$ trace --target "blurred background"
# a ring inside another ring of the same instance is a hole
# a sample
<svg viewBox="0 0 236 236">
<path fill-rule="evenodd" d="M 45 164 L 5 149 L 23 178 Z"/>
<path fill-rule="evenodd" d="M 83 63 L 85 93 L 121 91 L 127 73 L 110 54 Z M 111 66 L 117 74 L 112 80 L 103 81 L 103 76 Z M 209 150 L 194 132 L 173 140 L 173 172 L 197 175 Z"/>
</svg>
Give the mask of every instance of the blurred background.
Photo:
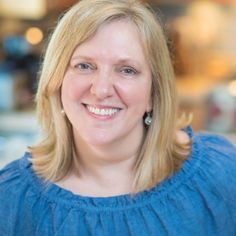
<svg viewBox="0 0 236 236">
<path fill-rule="evenodd" d="M 214 0 L 210 1 L 204 0 L 146 0 L 158 14 L 162 20 L 169 39 L 169 46 L 176 75 L 177 88 L 179 94 L 180 110 L 193 114 L 192 126 L 197 131 L 212 132 L 224 135 L 236 143 L 236 0 Z M 65 10 L 78 1 L 72 0 L 0 0 L 0 133 L 0 167 L 4 166 L 9 161 L 20 157 L 28 146 L 36 142 L 41 137 L 35 114 L 34 97 L 37 86 L 38 73 L 42 59 L 42 55 L 45 49 L 48 39 L 58 20 Z"/>
</svg>

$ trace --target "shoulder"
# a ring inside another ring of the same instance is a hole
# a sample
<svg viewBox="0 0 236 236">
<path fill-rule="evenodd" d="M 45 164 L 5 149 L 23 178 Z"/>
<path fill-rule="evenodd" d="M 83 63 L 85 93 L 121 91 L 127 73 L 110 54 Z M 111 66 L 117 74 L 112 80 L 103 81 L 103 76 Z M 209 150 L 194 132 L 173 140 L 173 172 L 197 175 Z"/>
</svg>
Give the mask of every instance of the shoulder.
<svg viewBox="0 0 236 236">
<path fill-rule="evenodd" d="M 31 154 L 27 152 L 21 158 L 14 161 L 5 166 L 4 168 L 0 170 L 0 201 L 13 201 L 18 194 L 20 196 L 23 191 L 28 188 L 28 184 L 29 186 L 31 181 L 30 179 L 31 177 L 30 172 L 32 164 L 31 163 Z"/>
<path fill-rule="evenodd" d="M 26 174 L 29 163 L 28 159 L 30 156 L 27 152 L 21 159 L 14 161 L 10 163 L 0 171 L 0 214 L 1 221 L 0 222 L 0 232 L 4 232 L 12 227 L 9 224 L 14 220 L 14 216 L 16 216 L 19 209 L 20 204 L 24 203 L 21 201 L 24 197 L 24 193 L 28 183 Z"/>
<path fill-rule="evenodd" d="M 7 165 L 2 169 L 0 171 L 0 190 L 2 191 L 7 184 L 8 186 L 15 183 L 16 182 L 18 182 L 20 178 L 24 175 L 24 172 L 30 164 L 29 160 L 30 156 L 30 154 L 29 153 L 25 153 L 23 157 L 12 162 Z"/>
<path fill-rule="evenodd" d="M 10 197 L 16 194 L 22 188 L 27 184 L 27 172 L 31 165 L 30 158 L 31 157 L 29 153 L 25 153 L 24 156 L 10 163 L 0 170 L 0 200 L 2 200 L 2 199 L 5 194 L 9 194 Z"/>
<path fill-rule="evenodd" d="M 226 226 L 235 231 L 234 227 L 236 224 L 236 146 L 224 137 L 218 135 L 206 133 L 195 133 L 191 132 L 189 135 L 192 141 L 192 147 L 191 154 L 182 167 L 182 168 L 176 176 L 176 180 L 178 176 L 178 182 L 176 190 L 173 194 L 175 197 L 173 201 L 177 201 L 184 205 L 184 209 L 190 209 L 197 219 L 204 219 L 209 222 L 212 222 L 212 226 L 215 225 L 212 229 L 217 226 L 221 229 Z"/>
<path fill-rule="evenodd" d="M 236 199 L 236 146 L 224 137 L 217 135 L 204 133 L 200 133 L 193 136 L 193 152 L 194 158 L 199 159 L 198 175 L 195 176 L 198 178 L 202 185 L 206 186 L 206 191 L 211 191 L 215 190 L 225 201 L 233 204 L 234 201 L 235 212 L 236 210 L 236 203 L 234 199 Z"/>
<path fill-rule="evenodd" d="M 206 158 L 210 159 L 215 162 L 218 163 L 218 162 L 227 165 L 231 165 L 232 163 L 232 168 L 235 168 L 236 160 L 236 146 L 223 136 L 207 133 L 198 133 L 200 134 L 196 134 L 196 139 L 200 140 L 199 145 L 199 150 L 200 152 L 201 150 L 203 159 Z"/>
</svg>

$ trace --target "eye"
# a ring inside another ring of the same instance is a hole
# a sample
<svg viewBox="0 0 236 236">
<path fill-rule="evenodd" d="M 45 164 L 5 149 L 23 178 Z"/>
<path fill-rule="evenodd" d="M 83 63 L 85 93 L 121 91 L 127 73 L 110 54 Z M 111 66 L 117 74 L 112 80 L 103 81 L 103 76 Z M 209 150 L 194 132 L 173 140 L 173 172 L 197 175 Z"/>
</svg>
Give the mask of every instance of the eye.
<svg viewBox="0 0 236 236">
<path fill-rule="evenodd" d="M 89 63 L 80 63 L 74 66 L 74 68 L 76 68 L 82 71 L 94 70 L 95 69 L 94 66 Z"/>
<path fill-rule="evenodd" d="M 122 67 L 120 71 L 122 73 L 126 75 L 134 75 L 138 73 L 137 70 L 132 67 Z"/>
</svg>

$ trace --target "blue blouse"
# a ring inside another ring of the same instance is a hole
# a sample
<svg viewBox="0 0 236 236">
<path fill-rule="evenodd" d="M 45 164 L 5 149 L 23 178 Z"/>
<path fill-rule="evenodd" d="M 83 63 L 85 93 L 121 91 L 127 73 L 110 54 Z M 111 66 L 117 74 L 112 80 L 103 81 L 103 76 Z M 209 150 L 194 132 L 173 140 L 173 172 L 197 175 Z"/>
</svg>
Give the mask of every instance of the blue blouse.
<svg viewBox="0 0 236 236">
<path fill-rule="evenodd" d="M 27 153 L 19 160 L 13 162 L 0 171 L 0 236 L 7 236 L 75 236 L 85 236 L 89 235 L 104 236 L 124 236 L 128 235 L 137 236 L 166 235 L 177 236 L 231 236 L 236 235 L 236 147 L 220 136 L 205 134 L 196 134 L 188 130 L 193 140 L 192 154 L 184 163 L 181 170 L 152 189 L 133 196 L 125 195 L 110 197 L 85 197 L 74 194 L 52 183 L 46 183 L 35 174 L 30 161 L 31 155 Z"/>
</svg>

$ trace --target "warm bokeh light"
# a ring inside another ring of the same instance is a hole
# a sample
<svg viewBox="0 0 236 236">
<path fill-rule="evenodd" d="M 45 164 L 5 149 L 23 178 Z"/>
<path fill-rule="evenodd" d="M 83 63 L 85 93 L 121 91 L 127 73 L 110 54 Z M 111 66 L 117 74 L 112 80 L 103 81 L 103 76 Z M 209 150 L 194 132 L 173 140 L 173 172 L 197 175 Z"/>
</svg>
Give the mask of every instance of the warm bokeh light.
<svg viewBox="0 0 236 236">
<path fill-rule="evenodd" d="M 0 0 L 0 15 L 3 16 L 17 18 L 22 19 L 20 18 L 29 19 L 36 19 L 34 20 L 40 19 L 45 16 L 47 9 L 47 1 L 45 0 Z"/>
<path fill-rule="evenodd" d="M 236 80 L 234 80 L 230 82 L 228 87 L 229 91 L 229 92 L 232 96 L 236 96 Z"/>
<path fill-rule="evenodd" d="M 39 44 L 41 42 L 43 38 L 43 34 L 42 30 L 36 27 L 32 27 L 28 29 L 25 34 L 26 39 L 30 44 L 35 45 Z"/>
</svg>

